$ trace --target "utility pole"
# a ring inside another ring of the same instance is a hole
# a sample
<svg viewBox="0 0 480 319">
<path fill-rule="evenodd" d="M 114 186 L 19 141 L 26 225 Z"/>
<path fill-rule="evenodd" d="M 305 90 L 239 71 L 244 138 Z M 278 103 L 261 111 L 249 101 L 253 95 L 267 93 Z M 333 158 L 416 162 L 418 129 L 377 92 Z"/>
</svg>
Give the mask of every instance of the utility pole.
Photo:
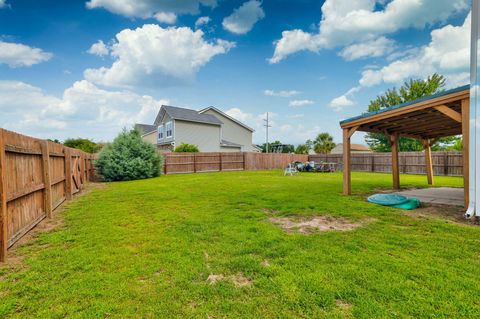
<svg viewBox="0 0 480 319">
<path fill-rule="evenodd" d="M 264 119 L 265 124 L 264 125 L 266 128 L 266 153 L 270 152 L 269 151 L 269 138 L 268 134 L 269 132 L 269 128 L 273 126 L 270 125 L 269 118 L 269 114 L 267 111 L 266 115 L 266 119 Z"/>
</svg>

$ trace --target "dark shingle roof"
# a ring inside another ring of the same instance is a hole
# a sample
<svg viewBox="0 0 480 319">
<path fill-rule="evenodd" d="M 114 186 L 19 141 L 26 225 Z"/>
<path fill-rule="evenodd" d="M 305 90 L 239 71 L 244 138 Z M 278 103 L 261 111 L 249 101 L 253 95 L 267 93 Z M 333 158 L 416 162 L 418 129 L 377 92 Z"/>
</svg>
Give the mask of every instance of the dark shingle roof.
<svg viewBox="0 0 480 319">
<path fill-rule="evenodd" d="M 156 126 L 152 125 L 136 123 L 134 127 L 143 135 L 144 134 L 149 133 L 156 130 Z"/>
<path fill-rule="evenodd" d="M 162 105 L 166 112 L 172 119 L 189 121 L 193 122 L 197 122 L 211 124 L 219 125 L 224 124 L 218 118 L 212 115 L 206 114 L 201 114 L 194 110 L 189 109 L 170 106 Z"/>
</svg>

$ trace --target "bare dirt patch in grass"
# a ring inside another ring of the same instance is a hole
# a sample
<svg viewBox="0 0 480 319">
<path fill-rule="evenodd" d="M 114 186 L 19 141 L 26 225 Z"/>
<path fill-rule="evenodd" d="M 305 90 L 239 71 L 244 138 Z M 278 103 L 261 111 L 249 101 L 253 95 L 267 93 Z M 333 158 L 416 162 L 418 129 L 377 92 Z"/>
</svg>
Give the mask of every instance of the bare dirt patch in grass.
<svg viewBox="0 0 480 319">
<path fill-rule="evenodd" d="M 289 233 L 294 233 L 309 234 L 314 232 L 335 231 L 348 231 L 363 226 L 364 222 L 354 222 L 344 218 L 328 216 L 315 216 L 313 217 L 304 217 L 300 218 L 296 217 L 270 217 L 269 221 L 280 226 L 285 231 Z"/>
<path fill-rule="evenodd" d="M 208 276 L 207 281 L 210 285 L 213 285 L 219 282 L 223 281 L 232 283 L 237 287 L 244 287 L 252 285 L 252 281 L 241 273 L 236 273 L 238 274 L 227 276 L 222 275 L 224 274 L 211 274 Z"/>
</svg>

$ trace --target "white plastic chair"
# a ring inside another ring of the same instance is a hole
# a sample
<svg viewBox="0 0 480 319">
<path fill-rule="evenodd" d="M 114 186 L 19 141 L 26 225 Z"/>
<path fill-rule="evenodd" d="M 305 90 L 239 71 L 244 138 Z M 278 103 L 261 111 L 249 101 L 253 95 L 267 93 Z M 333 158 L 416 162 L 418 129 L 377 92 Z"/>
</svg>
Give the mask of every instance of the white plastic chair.
<svg viewBox="0 0 480 319">
<path fill-rule="evenodd" d="M 284 176 L 290 175 L 291 176 L 296 175 L 300 174 L 299 173 L 295 165 L 291 163 L 290 162 L 284 170 Z"/>
</svg>

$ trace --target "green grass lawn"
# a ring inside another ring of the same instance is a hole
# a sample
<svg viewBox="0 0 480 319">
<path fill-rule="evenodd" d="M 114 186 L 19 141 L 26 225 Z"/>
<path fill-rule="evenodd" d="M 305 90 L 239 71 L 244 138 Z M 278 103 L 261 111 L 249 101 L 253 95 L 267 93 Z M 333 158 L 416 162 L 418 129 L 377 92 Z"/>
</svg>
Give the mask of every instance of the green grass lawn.
<svg viewBox="0 0 480 319">
<path fill-rule="evenodd" d="M 25 318 L 121 318 L 130 317 L 173 318 L 383 318 L 390 317 L 480 318 L 480 275 L 480 227 L 452 222 L 438 217 L 411 217 L 397 210 L 366 203 L 364 196 L 378 189 L 391 187 L 391 175 L 352 173 L 353 197 L 341 196 L 342 174 L 304 174 L 293 177 L 283 177 L 280 171 L 259 171 L 162 176 L 155 179 L 107 184 L 69 203 L 62 213 L 63 225 L 14 250 L 14 254 L 23 257 L 23 262 L 0 268 L 0 317 Z M 267 219 L 273 214 L 280 216 L 302 216 L 327 215 L 347 218 L 353 221 L 369 221 L 362 227 L 343 232 L 320 232 L 308 235 L 287 233 Z M 426 187 L 425 176 L 402 176 L 402 186 Z M 460 178 L 436 177 L 437 185 L 461 187 Z M 251 281 L 249 285 L 239 286 L 232 283 L 231 276 L 242 276 Z M 212 284 L 206 280 L 211 275 L 223 275 L 225 279 Z"/>
</svg>

